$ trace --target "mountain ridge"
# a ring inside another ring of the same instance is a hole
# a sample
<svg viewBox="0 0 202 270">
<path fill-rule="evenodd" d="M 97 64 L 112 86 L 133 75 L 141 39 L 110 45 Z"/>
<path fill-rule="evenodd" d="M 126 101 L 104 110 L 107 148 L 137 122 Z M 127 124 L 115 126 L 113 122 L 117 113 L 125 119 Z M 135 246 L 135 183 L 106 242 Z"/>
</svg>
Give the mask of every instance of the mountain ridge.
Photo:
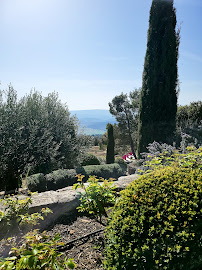
<svg viewBox="0 0 202 270">
<path fill-rule="evenodd" d="M 116 123 L 116 119 L 112 116 L 108 110 L 94 109 L 96 110 L 74 110 L 70 111 L 72 117 L 73 116 L 75 115 L 78 119 L 80 123 L 80 130 L 83 130 L 84 133 L 88 135 L 101 135 L 105 133 L 106 131 L 106 125 L 109 123 L 113 124 Z"/>
</svg>

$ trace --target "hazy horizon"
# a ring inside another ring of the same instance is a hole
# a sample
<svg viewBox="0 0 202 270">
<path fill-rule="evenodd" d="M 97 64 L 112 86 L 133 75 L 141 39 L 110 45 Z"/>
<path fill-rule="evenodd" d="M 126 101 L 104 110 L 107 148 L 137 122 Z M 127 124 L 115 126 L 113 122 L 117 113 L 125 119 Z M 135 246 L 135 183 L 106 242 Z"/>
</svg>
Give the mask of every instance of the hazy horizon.
<svg viewBox="0 0 202 270">
<path fill-rule="evenodd" d="M 149 15 L 152 0 L 122 0 L 84 0 L 0 0 L 0 24 L 1 40 L 0 49 L 1 53 L 0 72 L 0 89 L 6 89 L 10 83 L 17 91 L 20 98 L 34 88 L 45 96 L 54 90 L 58 93 L 61 100 L 68 105 L 69 110 L 108 109 L 108 103 L 117 95 L 130 92 L 135 88 L 141 87 L 144 61 L 146 50 Z M 180 91 L 178 103 L 184 105 L 194 101 L 202 100 L 202 53 L 201 49 L 202 45 L 202 0 L 173 0 L 176 8 L 178 25 L 181 29 L 181 40 L 179 50 L 179 60 L 178 65 L 179 71 Z"/>
</svg>

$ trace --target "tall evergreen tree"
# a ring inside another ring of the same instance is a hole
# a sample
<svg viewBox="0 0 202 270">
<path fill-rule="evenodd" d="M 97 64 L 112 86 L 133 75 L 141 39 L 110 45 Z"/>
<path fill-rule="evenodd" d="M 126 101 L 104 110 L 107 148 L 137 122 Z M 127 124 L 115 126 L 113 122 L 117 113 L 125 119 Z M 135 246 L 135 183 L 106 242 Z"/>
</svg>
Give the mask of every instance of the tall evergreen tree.
<svg viewBox="0 0 202 270">
<path fill-rule="evenodd" d="M 113 129 L 113 125 L 109 124 L 107 125 L 108 137 L 107 150 L 106 159 L 106 163 L 109 164 L 114 163 L 114 144 L 115 146 L 114 140 Z"/>
<path fill-rule="evenodd" d="M 169 143 L 169 138 L 171 138 L 175 129 L 175 122 L 177 107 L 177 94 L 178 74 L 177 63 L 178 59 L 179 35 L 179 31 L 176 31 L 176 11 L 173 5 L 173 0 L 153 0 L 150 11 L 149 28 L 148 33 L 147 48 L 144 65 L 142 91 L 141 92 L 139 114 L 138 141 L 138 154 L 145 151 L 148 144 L 154 141 Z"/>
</svg>

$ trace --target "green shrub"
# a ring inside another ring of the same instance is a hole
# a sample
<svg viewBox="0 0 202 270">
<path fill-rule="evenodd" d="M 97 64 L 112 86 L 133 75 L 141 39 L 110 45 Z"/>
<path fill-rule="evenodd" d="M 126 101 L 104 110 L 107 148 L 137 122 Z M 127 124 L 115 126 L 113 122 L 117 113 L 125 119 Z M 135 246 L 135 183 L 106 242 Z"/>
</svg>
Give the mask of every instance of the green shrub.
<svg viewBox="0 0 202 270">
<path fill-rule="evenodd" d="M 66 169 L 62 169 L 54 171 L 53 172 L 48 174 L 45 176 L 47 183 L 47 190 L 55 190 L 60 189 L 65 187 L 70 186 L 77 182 L 76 174 L 77 174 L 75 170 L 73 169 L 68 170 Z"/>
<path fill-rule="evenodd" d="M 78 174 L 78 183 L 74 184 L 73 189 L 81 188 L 86 192 L 79 192 L 80 196 L 80 199 L 81 203 L 77 208 L 79 212 L 88 212 L 89 214 L 93 214 L 96 218 L 100 217 L 100 222 L 103 215 L 107 217 L 108 217 L 105 207 L 114 204 L 116 199 L 115 192 L 116 186 L 112 185 L 115 182 L 104 179 L 102 183 L 98 182 L 99 180 L 98 178 L 94 176 L 90 176 L 88 180 L 89 185 L 85 187 L 83 180 L 84 176 L 80 174 L 79 176 Z"/>
<path fill-rule="evenodd" d="M 115 158 L 115 163 L 117 163 L 123 167 L 123 169 L 124 167 L 126 171 L 127 169 L 127 163 L 122 159 L 124 158 L 118 157 Z"/>
<path fill-rule="evenodd" d="M 94 175 L 98 177 L 98 178 L 101 177 L 105 179 L 113 178 L 118 179 L 119 176 L 125 175 L 126 171 L 125 169 L 122 165 L 115 163 L 114 164 L 96 165 L 85 166 L 77 169 L 77 173 L 80 173 L 84 175 L 85 176 L 84 180 L 87 181 L 88 177 Z"/>
<path fill-rule="evenodd" d="M 47 215 L 48 213 L 52 213 L 52 211 L 48 208 L 43 208 L 42 207 L 41 212 L 36 212 L 31 214 L 28 212 L 29 208 L 32 203 L 32 194 L 30 193 L 28 197 L 24 198 L 21 198 L 23 197 L 17 195 L 13 196 L 8 196 L 3 199 L 0 199 L 0 203 L 4 205 L 3 210 L 2 212 L 0 209 L 0 239 L 4 238 L 7 234 L 14 233 L 18 234 L 21 232 L 22 234 L 23 229 L 31 228 L 33 226 L 38 224 L 39 220 L 43 220 L 43 215 Z"/>
<path fill-rule="evenodd" d="M 40 173 L 32 175 L 26 178 L 27 182 L 28 189 L 32 192 L 37 192 L 35 191 L 42 192 L 46 191 L 46 179 L 43 173 Z"/>
<path fill-rule="evenodd" d="M 96 165 L 100 165 L 100 161 L 99 160 L 95 155 L 91 154 L 85 154 L 82 160 L 81 165 L 81 166 Z"/>
<path fill-rule="evenodd" d="M 44 176 L 43 174 L 36 174 L 28 177 L 27 180 L 29 190 L 33 192 L 35 191 L 42 192 L 48 190 L 55 190 L 63 188 L 69 186 L 71 186 L 77 182 L 77 178 L 76 175 L 78 174 L 82 174 L 86 177 L 84 177 L 84 182 L 87 181 L 88 177 L 92 175 L 94 175 L 98 177 L 98 178 L 101 177 L 106 179 L 113 178 L 117 179 L 119 177 L 123 175 L 125 175 L 126 170 L 125 166 L 119 164 L 113 163 L 115 164 L 101 165 L 94 165 L 84 166 L 76 169 L 62 169 L 54 171 Z"/>
<path fill-rule="evenodd" d="M 52 238 L 48 237 L 44 232 L 40 234 L 37 229 L 25 235 L 25 243 L 20 247 L 13 247 L 10 252 L 12 256 L 5 258 L 0 258 L 0 269 L 4 270 L 17 269 L 15 270 L 25 269 L 29 270 L 40 269 L 42 270 L 51 269 L 63 270 L 68 269 L 73 269 L 77 266 L 72 259 L 62 258 L 62 253 L 56 250 L 65 244 L 60 241 L 59 235 L 57 234 Z"/>
<path fill-rule="evenodd" d="M 31 195 L 23 200 L 20 196 L 7 196 L 4 200 L 0 200 L 4 202 L 4 211 L 0 211 L 0 232 L 1 246 L 12 246 L 11 250 L 8 253 L 10 257 L 4 258 L 0 258 L 0 269 L 3 270 L 17 269 L 15 270 L 26 269 L 43 269 L 41 270 L 50 269 L 74 269 L 76 266 L 72 259 L 61 257 L 62 253 L 58 252 L 58 248 L 64 245 L 60 240 L 58 233 L 52 238 L 45 234 L 47 232 L 39 233 L 39 230 L 35 230 L 28 233 L 23 237 L 25 240 L 20 242 L 16 248 L 17 239 L 10 242 L 12 238 L 5 239 L 5 236 L 8 237 L 8 233 L 16 234 L 16 237 L 22 238 L 23 233 L 22 229 L 23 225 L 28 230 L 30 225 L 33 226 L 38 224 L 39 220 L 43 220 L 46 215 L 53 212 L 48 208 L 42 208 L 40 212 L 35 212 L 31 214 L 28 213 L 29 207 L 32 203 L 32 199 Z"/>
<path fill-rule="evenodd" d="M 164 168 L 160 168 L 149 173 L 145 174 L 131 184 L 127 189 L 123 191 L 112 212 L 110 220 L 106 230 L 106 243 L 105 252 L 106 258 L 104 264 L 106 270 L 127 269 L 162 269 L 177 270 L 184 269 L 188 270 L 195 269 L 195 270 L 202 269 L 202 247 L 201 243 L 202 219 L 202 171 L 200 166 L 193 168 L 192 165 L 188 166 L 190 160 L 185 158 L 181 167 L 177 164 L 173 164 Z"/>
</svg>

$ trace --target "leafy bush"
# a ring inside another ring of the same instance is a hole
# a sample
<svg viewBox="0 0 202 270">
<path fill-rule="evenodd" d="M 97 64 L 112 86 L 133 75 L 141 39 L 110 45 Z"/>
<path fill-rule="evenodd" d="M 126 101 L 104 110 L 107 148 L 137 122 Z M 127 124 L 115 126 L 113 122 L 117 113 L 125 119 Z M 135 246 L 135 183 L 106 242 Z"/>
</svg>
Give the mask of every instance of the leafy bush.
<svg viewBox="0 0 202 270">
<path fill-rule="evenodd" d="M 200 124 L 202 120 L 202 101 L 197 101 L 199 102 L 193 102 L 189 104 L 191 105 L 179 106 L 178 108 L 176 118 L 178 127 L 185 128 L 183 127 L 189 126 L 189 125 L 194 123 L 196 124 Z"/>
<path fill-rule="evenodd" d="M 115 163 L 117 163 L 123 167 L 123 169 L 124 167 L 126 171 L 127 169 L 127 163 L 122 159 L 124 158 L 118 157 L 115 158 Z"/>
<path fill-rule="evenodd" d="M 69 186 L 71 186 L 77 182 L 77 178 L 76 175 L 78 174 L 82 174 L 86 177 L 84 177 L 84 181 L 87 181 L 88 177 L 92 175 L 106 179 L 113 178 L 117 179 L 119 177 L 125 174 L 126 170 L 126 168 L 122 163 L 121 165 L 116 163 L 112 164 L 98 165 L 93 165 L 85 166 L 75 169 L 62 169 L 54 171 L 44 176 L 43 174 L 36 174 L 31 176 L 27 178 L 28 187 L 30 191 L 35 191 L 42 192 L 46 190 L 55 190 L 63 188 Z"/>
<path fill-rule="evenodd" d="M 14 232 L 18 233 L 24 225 L 25 226 L 31 226 L 31 227 L 38 224 L 39 220 L 43 220 L 43 214 L 46 215 L 52 212 L 49 208 L 42 208 L 40 213 L 38 212 L 30 214 L 28 212 L 30 204 L 32 204 L 32 194 L 26 198 L 21 199 L 18 195 L 5 197 L 5 198 L 0 200 L 4 205 L 4 211 L 0 211 L 0 239 L 4 238 L 7 233 Z"/>
<path fill-rule="evenodd" d="M 26 178 L 27 184 L 28 189 L 32 192 L 37 192 L 35 191 L 42 192 L 46 191 L 46 179 L 44 175 L 45 174 L 39 173 L 37 174 L 35 174 L 30 176 Z"/>
<path fill-rule="evenodd" d="M 80 173 L 84 175 L 85 176 L 84 180 L 87 181 L 88 177 L 94 175 L 98 177 L 98 178 L 100 177 L 106 179 L 113 178 L 118 179 L 119 176 L 125 175 L 126 171 L 124 167 L 122 165 L 115 163 L 114 164 L 96 165 L 85 166 L 77 169 L 77 173 Z"/>
<path fill-rule="evenodd" d="M 59 242 L 60 238 L 57 234 L 52 238 L 48 239 L 49 238 L 45 233 L 39 234 L 37 230 L 29 233 L 25 236 L 25 243 L 19 248 L 13 247 L 10 253 L 11 253 L 12 257 L 4 258 L 6 259 L 1 259 L 0 264 L 0 269 L 5 270 L 14 269 L 18 270 L 23 269 L 40 269 L 44 270 L 49 269 L 56 269 L 60 270 L 67 269 L 74 269 L 76 265 L 75 264 L 72 259 L 66 259 L 68 258 L 62 259 L 61 257 L 62 253 L 58 252 L 57 248 L 63 245 L 63 242 Z"/>
<path fill-rule="evenodd" d="M 0 269 L 4 270 L 17 269 L 15 270 L 26 269 L 43 269 L 41 270 L 50 269 L 74 269 L 76 265 L 74 264 L 73 259 L 61 258 L 62 253 L 58 253 L 57 249 L 65 243 L 59 242 L 60 238 L 57 234 L 52 238 L 48 237 L 44 232 L 39 234 L 38 229 L 30 232 L 24 236 L 25 240 L 21 246 L 16 247 L 15 240 L 12 244 L 13 246 L 9 253 L 10 257 L 4 258 L 0 258 Z M 4 199 L 5 210 L 0 212 L 0 231 L 4 238 L 8 233 L 10 229 L 18 235 L 21 230 L 19 230 L 19 226 L 36 225 L 40 219 L 43 219 L 42 213 L 46 215 L 52 211 L 48 208 L 41 209 L 41 213 L 37 212 L 30 215 L 28 213 L 29 206 L 32 202 L 31 196 L 25 199 L 21 199 L 17 196 L 10 196 Z M 10 240 L 3 239 L 2 241 L 7 245 Z"/>
<path fill-rule="evenodd" d="M 48 174 L 45 176 L 47 183 L 47 190 L 55 190 L 60 189 L 65 187 L 70 186 L 77 182 L 76 174 L 77 176 L 77 174 L 75 170 L 73 169 L 68 170 L 66 169 L 61 169 L 59 170 L 53 171 L 52 173 Z"/>
<path fill-rule="evenodd" d="M 105 179 L 101 179 L 104 181 L 102 183 L 98 183 L 99 179 L 98 179 L 94 176 L 90 176 L 88 180 L 89 185 L 85 186 L 82 179 L 85 177 L 82 175 L 78 175 L 78 181 L 79 183 L 74 184 L 73 189 L 81 188 L 84 189 L 85 193 L 80 192 L 79 191 L 81 204 L 80 205 L 80 206 L 76 208 L 81 212 L 89 212 L 87 213 L 92 214 L 97 218 L 99 217 L 101 223 L 101 219 L 102 215 L 106 216 L 107 218 L 107 213 L 105 209 L 105 207 L 109 205 L 110 204 L 114 204 L 114 203 L 116 199 L 115 195 L 115 191 L 116 186 L 113 186 L 113 181 L 109 181 Z"/>
<path fill-rule="evenodd" d="M 196 150 L 192 148 L 187 155 L 175 155 L 169 166 L 165 166 L 164 164 L 154 165 L 154 170 L 145 174 L 131 184 L 127 189 L 123 191 L 112 212 L 111 217 L 106 232 L 106 245 L 105 252 L 106 256 L 105 265 L 105 269 L 169 269 L 173 270 L 188 269 L 193 269 L 197 270 L 202 268 L 202 249 L 201 242 L 202 220 L 202 148 Z"/>
<path fill-rule="evenodd" d="M 67 106 L 60 101 L 56 93 L 50 93 L 47 97 L 43 97 L 40 93 L 34 91 L 19 100 L 17 98 L 17 92 L 10 85 L 8 91 L 0 91 L 0 111 L 1 115 L 0 120 L 0 190 L 12 190 L 17 189 L 20 185 L 20 175 L 26 174 L 28 170 L 30 174 L 42 173 L 46 174 L 59 168 L 71 169 L 77 164 L 82 150 L 88 146 L 88 137 L 78 134 L 76 118 L 71 116 Z"/>
<path fill-rule="evenodd" d="M 95 155 L 91 154 L 85 154 L 83 157 L 81 164 L 81 166 L 96 165 L 100 165 L 100 161 L 99 160 Z"/>
</svg>

